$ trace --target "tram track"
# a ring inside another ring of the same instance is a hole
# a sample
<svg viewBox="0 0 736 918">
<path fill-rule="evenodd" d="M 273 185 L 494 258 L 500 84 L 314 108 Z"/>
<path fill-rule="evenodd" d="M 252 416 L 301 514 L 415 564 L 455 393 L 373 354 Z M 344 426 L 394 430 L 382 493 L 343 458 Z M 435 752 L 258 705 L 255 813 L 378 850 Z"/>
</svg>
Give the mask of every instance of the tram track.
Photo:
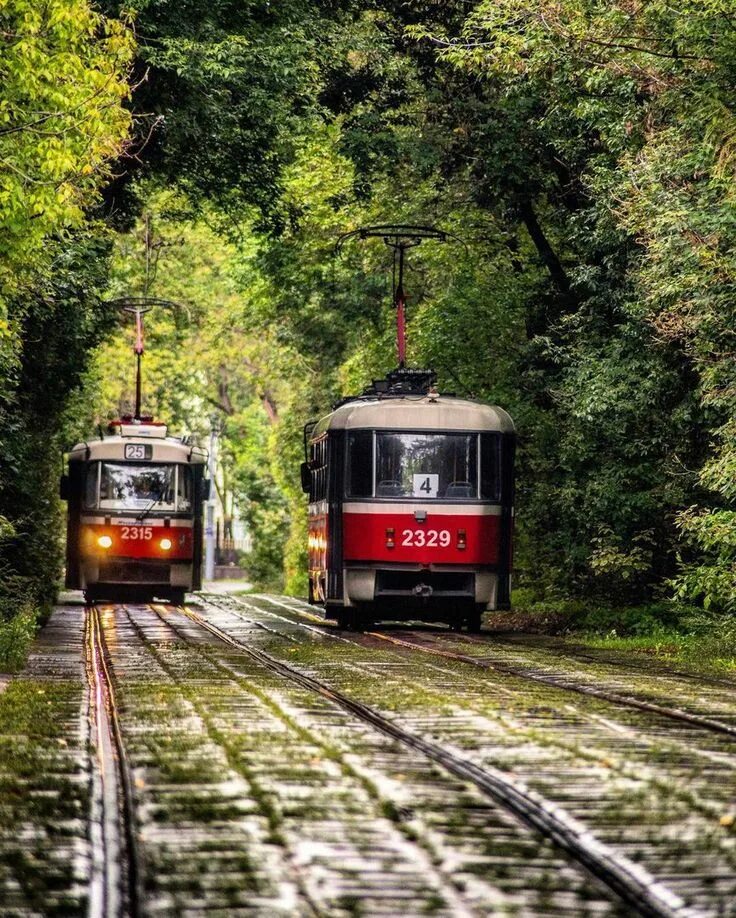
<svg viewBox="0 0 736 918">
<path fill-rule="evenodd" d="M 310 611 L 300 608 L 300 600 L 293 600 L 293 604 L 265 595 L 261 595 L 256 598 L 308 619 L 309 624 L 300 622 L 301 626 L 341 641 L 351 642 L 359 646 L 367 646 L 369 642 L 380 641 L 389 643 L 400 650 L 419 651 L 431 656 L 471 665 L 479 669 L 520 678 L 528 677 L 526 673 L 518 674 L 515 668 L 502 668 L 470 656 L 397 638 L 382 632 L 363 632 L 347 636 Z M 731 726 L 718 724 L 719 729 L 710 731 L 711 719 L 689 712 L 681 712 L 660 705 L 642 702 L 627 704 L 627 699 L 613 693 L 598 690 L 586 691 L 582 690 L 577 693 L 616 706 L 659 716 L 677 721 L 690 727 L 694 726 L 705 733 L 709 731 L 718 735 L 733 735 Z M 712 751 L 688 741 L 686 737 L 676 734 L 667 736 L 667 745 L 682 750 L 685 755 L 736 771 L 736 761 L 730 751 Z M 632 735 L 631 727 L 618 724 L 605 717 L 592 714 L 585 715 L 579 708 L 575 712 L 615 732 Z M 483 643 L 483 639 L 475 636 L 441 632 L 431 637 L 437 639 Z M 569 689 L 568 684 L 554 679 L 536 679 L 539 684 L 562 690 Z M 642 745 L 652 747 L 657 743 L 656 739 L 648 738 L 645 731 L 637 730 L 634 734 Z M 715 813 L 719 807 L 701 802 L 704 813 Z M 285 617 L 283 621 L 294 621 Z"/>
<path fill-rule="evenodd" d="M 299 600 L 294 600 L 294 605 L 266 595 L 262 595 L 257 598 L 308 619 L 309 623 L 299 622 L 302 627 L 336 640 L 361 646 L 370 646 L 375 638 L 387 640 L 398 648 L 399 652 L 406 650 L 422 650 L 441 659 L 443 656 L 453 662 L 470 663 L 482 670 L 512 675 L 491 666 L 484 666 L 481 661 L 465 655 L 439 650 L 434 654 L 430 648 L 414 647 L 412 642 L 402 642 L 378 632 L 364 632 L 347 636 L 311 612 L 299 608 Z M 667 735 L 667 745 L 681 750 L 683 754 L 708 764 L 736 771 L 736 761 L 729 751 L 712 750 L 690 743 L 685 736 L 677 735 Z M 648 736 L 641 729 L 633 731 L 630 725 L 620 724 L 608 718 L 576 708 L 575 713 L 612 732 L 635 737 L 642 746 L 654 748 L 658 740 Z M 662 714 L 661 706 L 641 707 L 629 705 L 622 705 L 630 710 L 653 714 Z M 718 806 L 699 801 L 703 812 L 712 816 L 718 812 Z M 476 640 L 473 636 L 441 633 L 442 638 Z M 611 704 L 615 703 L 611 699 L 591 693 L 580 693 Z M 273 613 L 268 613 L 287 622 L 295 623 L 293 619 Z M 564 685 L 553 683 L 548 687 L 564 689 Z M 687 716 L 683 722 L 689 727 L 693 725 Z M 264 623 L 259 622 L 259 627 L 268 628 Z"/>
<path fill-rule="evenodd" d="M 455 888 L 452 875 L 438 865 L 436 854 L 430 850 L 425 854 L 410 832 L 411 845 L 414 850 L 414 857 L 422 864 L 424 869 L 434 873 L 438 880 L 438 890 L 446 901 L 453 906 L 452 914 L 469 917 L 480 913 L 469 904 L 461 893 Z M 218 643 L 227 643 L 241 654 L 244 647 L 225 640 L 218 629 L 209 627 L 206 622 L 182 606 L 173 608 L 215 637 Z M 172 621 L 170 616 L 161 613 L 165 607 L 152 604 L 151 608 L 184 642 L 191 646 L 191 638 L 186 635 L 179 626 Z M 211 662 L 230 677 L 234 677 L 240 685 L 241 681 L 237 672 L 230 663 L 214 657 Z M 358 778 L 359 773 L 354 766 L 346 766 L 342 756 L 333 750 L 330 754 L 342 763 L 342 767 Z M 376 792 L 369 781 L 359 778 L 359 782 L 366 788 L 371 796 L 376 796 Z M 312 900 L 309 904 L 314 915 L 322 914 L 319 904 Z M 300 731 L 306 733 L 311 731 L 304 725 L 299 725 Z M 286 723 L 290 723 L 290 718 L 281 713 Z M 284 674 L 267 667 L 282 678 Z M 334 697 L 324 696 L 329 702 L 334 702 Z M 257 662 L 262 665 L 264 661 L 256 656 Z M 309 895 L 305 888 L 302 893 Z M 385 801 L 378 801 L 385 805 Z"/>
<path fill-rule="evenodd" d="M 567 809 L 617 850 L 648 852 L 638 854 L 651 869 L 709 914 L 723 914 L 716 891 L 732 897 L 735 885 L 725 879 L 733 872 L 729 835 L 734 816 L 732 788 L 735 763 L 730 738 L 682 723 L 674 731 L 666 718 L 620 706 L 607 712 L 601 699 L 590 699 L 590 703 L 566 703 L 556 688 L 541 685 L 529 691 L 502 676 L 486 683 L 479 668 L 472 678 L 450 660 L 422 663 L 417 653 L 396 646 L 375 657 L 364 651 L 380 651 L 381 643 L 366 635 L 338 631 L 307 610 L 304 622 L 291 598 L 259 596 L 237 597 L 216 595 L 206 601 L 205 615 L 290 661 L 311 658 L 298 648 L 311 646 L 317 654 L 311 671 L 349 690 L 356 684 L 364 685 L 370 698 L 382 697 L 379 706 L 419 733 L 470 750 L 478 765 L 500 765 Z M 420 715 L 395 704 L 393 698 L 413 695 L 414 679 L 421 692 L 432 692 L 425 702 L 436 714 Z M 627 793 L 651 798 L 648 811 L 628 806 Z M 613 827 L 632 819 L 630 830 L 612 830 L 611 815 L 615 812 Z M 600 764 L 609 771 L 590 779 Z M 323 643 L 336 643 L 334 655 Z"/>
<path fill-rule="evenodd" d="M 184 692 L 184 688 L 175 670 L 165 659 L 161 652 L 148 639 L 136 619 L 135 606 L 126 604 L 120 607 L 124 612 L 128 620 L 140 639 L 142 644 L 152 655 L 161 669 L 176 686 Z M 299 891 L 307 918 L 316 918 L 320 913 L 318 908 L 310 896 L 308 891 L 299 880 L 299 871 L 293 863 L 287 862 L 290 878 Z M 143 608 L 151 611 L 165 626 L 173 631 L 187 646 L 192 647 L 192 643 L 162 614 L 161 610 L 170 608 L 176 611 L 184 611 L 183 607 L 175 606 L 170 607 L 166 604 L 148 603 Z M 193 707 L 205 725 L 209 734 L 213 733 L 212 722 L 203 710 L 201 704 L 194 703 Z M 232 757 L 226 753 L 226 760 L 232 765 Z"/>
<path fill-rule="evenodd" d="M 564 810 L 500 769 L 481 767 L 443 745 L 429 740 L 401 726 L 372 707 L 333 686 L 235 637 L 189 608 L 180 610 L 191 620 L 231 647 L 247 655 L 278 675 L 333 702 L 371 727 L 439 765 L 458 778 L 471 784 L 482 793 L 550 840 L 587 870 L 601 880 L 637 914 L 655 916 L 694 916 L 706 913 L 686 905 L 683 899 L 641 866 L 597 839 L 587 827 Z"/>
<path fill-rule="evenodd" d="M 374 640 L 385 642 L 401 648 L 463 663 L 482 669 L 537 683 L 572 693 L 599 699 L 614 705 L 635 709 L 671 719 L 704 730 L 736 738 L 736 726 L 716 719 L 654 702 L 644 700 L 573 681 L 563 676 L 546 675 L 497 661 L 492 661 L 437 646 L 435 637 L 431 638 L 432 643 L 428 644 L 396 637 L 386 632 L 368 631 L 362 633 Z M 300 608 L 263 596 L 265 601 L 278 605 L 303 617 L 308 616 L 315 624 L 319 624 L 327 634 L 334 630 L 318 617 Z M 442 633 L 442 639 L 478 642 L 473 636 L 446 634 Z"/>
<path fill-rule="evenodd" d="M 316 859 L 307 874 L 303 856 L 297 856 L 293 872 L 303 892 L 312 897 L 314 914 L 344 914 L 331 890 L 347 886 L 368 913 L 422 915 L 427 910 L 445 915 L 469 916 L 522 911 L 530 916 L 564 915 L 575 902 L 578 915 L 622 915 L 617 898 L 609 905 L 610 892 L 571 859 L 540 842 L 536 835 L 464 782 L 445 776 L 411 749 L 397 748 L 382 733 L 367 729 L 361 721 L 339 710 L 329 698 L 317 703 L 297 684 L 287 681 L 185 616 L 184 610 L 164 604 L 118 607 L 117 630 L 123 641 L 116 645 L 116 665 L 133 676 L 130 660 L 144 652 L 153 655 L 147 669 L 164 669 L 191 701 L 199 717 L 215 726 L 219 742 L 228 747 L 227 724 L 247 741 L 247 748 L 259 749 L 259 738 L 278 735 L 274 714 L 292 735 L 286 759 L 280 754 L 265 773 L 285 772 L 285 783 L 260 788 L 259 799 L 272 799 L 277 810 L 289 815 L 274 828 L 285 844 L 284 856 L 314 845 Z M 329 769 L 315 785 L 315 762 L 341 762 L 342 778 Z M 229 764 L 247 775 L 252 752 L 243 761 L 233 746 Z M 295 768 L 304 768 L 296 803 L 289 791 Z M 489 878 L 479 872 L 480 857 L 490 863 Z M 385 904 L 393 897 L 398 904 L 388 912 Z M 311 784 L 313 799 L 304 796 Z M 254 763 L 260 775 L 264 766 Z"/>
<path fill-rule="evenodd" d="M 520 635 L 505 633 L 488 632 L 479 635 L 465 634 L 455 634 L 454 637 L 471 643 L 497 646 L 509 651 L 524 652 L 530 650 L 539 651 L 560 661 L 572 661 L 586 665 L 607 666 L 614 668 L 624 668 L 642 675 L 678 679 L 701 686 L 705 685 L 726 688 L 736 692 L 736 679 L 729 677 L 679 668 L 658 657 L 640 654 L 634 658 L 630 656 L 625 660 L 609 651 L 572 644 L 553 642 L 531 645 Z"/>
<path fill-rule="evenodd" d="M 92 605 L 86 608 L 85 617 L 86 639 L 86 669 L 88 682 L 90 731 L 94 749 L 94 761 L 92 773 L 91 842 L 92 863 L 88 912 L 90 918 L 120 918 L 127 915 L 136 918 L 142 914 L 140 855 L 137 842 L 133 784 L 123 739 L 114 686 L 109 667 L 108 653 L 97 607 Z"/>
<path fill-rule="evenodd" d="M 732 885 L 724 872 L 725 861 L 719 856 L 710 863 L 707 854 L 684 854 L 684 862 L 676 867 L 664 856 L 657 855 L 651 860 L 635 853 L 637 844 L 648 845 L 646 832 L 627 832 L 627 842 L 622 844 L 608 832 L 600 833 L 599 808 L 590 811 L 591 821 L 587 809 L 575 805 L 569 810 L 565 801 L 579 799 L 577 792 L 571 795 L 554 793 L 547 797 L 550 777 L 555 773 L 565 774 L 566 766 L 555 767 L 542 782 L 528 782 L 529 773 L 515 768 L 507 769 L 504 753 L 499 760 L 499 767 L 495 768 L 493 745 L 485 747 L 490 735 L 476 749 L 475 744 L 466 748 L 474 750 L 469 758 L 464 752 L 465 746 L 464 733 L 455 731 L 460 742 L 459 747 L 451 728 L 443 726 L 442 717 L 430 718 L 426 725 L 435 722 L 440 729 L 436 730 L 430 726 L 428 738 L 425 723 L 414 715 L 405 716 L 392 707 L 388 713 L 382 703 L 372 704 L 375 697 L 390 697 L 383 691 L 377 696 L 370 689 L 367 696 L 371 703 L 365 704 L 362 685 L 369 686 L 359 675 L 355 683 L 349 676 L 350 659 L 365 660 L 366 674 L 373 664 L 369 661 L 376 660 L 375 667 L 387 666 L 386 672 L 409 675 L 424 669 L 424 663 L 402 670 L 408 663 L 380 663 L 388 657 L 358 656 L 349 647 L 375 648 L 379 645 L 370 634 L 365 636 L 337 633 L 335 629 L 316 621 L 308 623 L 300 621 L 299 611 L 289 601 L 260 597 L 258 607 L 243 600 L 235 600 L 235 604 L 260 612 L 260 616 L 242 615 L 230 606 L 234 598 L 213 597 L 205 599 L 206 605 L 201 610 L 154 604 L 146 608 L 173 632 L 168 636 L 149 622 L 138 634 L 158 659 L 160 654 L 175 667 L 172 678 L 184 679 L 180 687 L 207 722 L 211 716 L 219 731 L 224 721 L 217 705 L 207 714 L 207 704 L 216 704 L 217 694 L 211 694 L 203 709 L 199 709 L 197 684 L 204 685 L 204 669 L 199 670 L 193 658 L 202 657 L 202 667 L 207 660 L 224 672 L 229 671 L 236 685 L 246 657 L 252 661 L 245 670 L 253 673 L 255 664 L 270 672 L 272 676 L 294 686 L 293 691 L 303 690 L 332 704 L 376 733 L 396 742 L 419 761 L 431 763 L 467 786 L 473 788 L 491 803 L 512 815 L 531 830 L 546 838 L 571 864 L 576 864 L 609 888 L 614 901 L 620 902 L 625 914 L 684 916 L 717 915 L 726 913 L 713 906 L 715 890 Z M 127 607 L 101 609 L 106 618 L 104 627 L 100 623 L 100 609 L 88 618 L 88 673 L 90 666 L 99 673 L 96 680 L 92 674 L 90 686 L 99 697 L 98 705 L 107 700 L 105 707 L 110 708 L 107 687 L 113 687 L 112 706 L 117 713 L 114 694 L 115 680 L 123 679 L 120 689 L 125 691 L 126 711 L 131 702 L 128 679 L 136 671 L 145 672 L 147 668 L 142 658 L 132 664 L 135 653 L 127 647 L 126 635 L 133 636 L 124 627 L 120 615 L 127 615 L 135 628 L 140 629 L 145 607 L 122 610 Z M 430 665 L 425 671 L 429 674 L 426 682 L 443 686 L 452 671 L 459 687 L 465 683 L 459 668 L 444 666 L 439 659 L 437 665 Z M 323 647 L 316 666 L 304 662 L 311 660 L 311 653 L 304 652 L 317 635 L 341 642 L 337 646 L 345 648 L 335 655 L 318 639 L 315 647 Z M 705 785 L 699 782 L 698 787 L 707 786 L 708 775 L 725 774 L 724 754 L 717 752 L 712 757 L 718 766 L 715 772 L 706 766 L 703 775 Z M 101 720 L 95 729 L 113 739 L 112 759 L 116 757 L 115 728 L 112 722 L 106 725 Z M 292 716 L 298 716 L 294 727 L 312 722 L 313 715 L 307 706 L 299 713 L 292 707 Z M 414 648 L 396 646 L 396 659 L 419 657 Z M 287 615 L 280 615 L 262 608 L 266 601 L 282 606 Z M 103 632 L 107 629 L 113 636 L 112 658 L 108 653 Z M 451 909 L 451 914 L 468 914 L 462 902 L 464 895 L 461 891 L 460 904 Z M 310 913 L 325 913 L 318 893 Z M 237 701 L 237 690 L 233 698 L 233 714 L 243 709 L 243 701 Z M 444 901 L 451 902 L 452 872 L 444 878 L 450 884 Z M 106 912 L 99 908 L 96 914 L 112 915 L 116 914 L 113 901 Z M 303 627 L 315 635 L 313 639 L 299 638 Z M 183 645 L 189 646 L 193 652 L 191 662 L 187 663 L 188 655 L 183 655 Z M 187 688 L 189 670 L 195 675 L 191 688 Z M 581 738 L 580 755 L 590 755 L 583 749 L 586 741 Z M 224 675 L 216 678 L 223 687 L 228 681 Z M 631 775 L 636 775 L 637 760 L 633 758 Z M 192 631 L 182 630 L 182 623 L 189 621 Z M 229 647 L 231 652 L 213 650 L 212 647 Z M 706 886 L 714 882 L 713 891 L 706 893 Z M 138 751 L 134 758 L 137 770 L 140 760 Z M 449 657 L 448 663 L 467 663 Z M 125 718 L 137 717 L 131 708 Z M 701 882 L 707 884 L 701 888 L 702 894 L 695 892 Z M 291 653 L 298 654 L 293 660 L 283 657 Z M 523 736 L 519 733 L 520 748 L 524 746 Z M 97 874 L 102 877 L 104 871 L 98 865 Z M 123 723 L 127 738 L 130 726 Z M 297 867 L 296 879 L 304 868 Z M 119 717 L 113 715 L 120 731 Z M 275 699 L 280 697 L 281 691 L 276 689 Z M 109 875 L 114 879 L 114 864 Z M 217 608 L 230 615 L 216 613 Z M 236 619 L 244 621 L 240 627 L 236 623 Z M 713 803 L 723 794 L 714 795 Z M 236 767 L 236 761 L 229 760 L 232 767 Z M 683 728 L 690 728 L 692 724 L 682 724 Z M 345 660 L 344 664 L 337 662 L 341 657 Z M 474 697 L 471 689 L 467 699 Z M 642 775 L 644 785 L 649 779 Z M 688 869 L 692 878 L 686 880 Z M 250 731 L 243 721 L 243 729 Z M 116 626 L 113 615 L 118 615 Z M 512 728 L 511 741 L 516 728 Z M 471 906 L 469 913 L 476 913 Z M 382 672 L 379 667 L 374 673 Z M 555 685 L 547 688 L 561 688 Z M 125 828 L 121 821 L 119 828 Z M 479 722 L 480 729 L 486 730 Z"/>
<path fill-rule="evenodd" d="M 636 709 L 686 723 L 697 728 L 730 736 L 736 738 L 736 727 L 718 720 L 678 709 L 622 695 L 602 689 L 570 682 L 565 679 L 531 673 L 518 667 L 491 662 L 468 655 L 432 646 L 428 646 L 379 632 L 366 632 L 373 638 L 389 642 L 394 645 L 448 659 L 511 676 L 532 681 L 555 688 L 598 699 L 617 705 Z"/>
</svg>

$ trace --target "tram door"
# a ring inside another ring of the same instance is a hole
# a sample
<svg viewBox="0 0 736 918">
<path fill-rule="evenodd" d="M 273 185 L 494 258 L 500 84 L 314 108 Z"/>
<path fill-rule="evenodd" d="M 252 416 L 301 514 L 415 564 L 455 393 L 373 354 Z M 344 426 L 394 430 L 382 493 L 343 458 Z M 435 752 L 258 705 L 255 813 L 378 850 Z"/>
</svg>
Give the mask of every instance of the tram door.
<svg viewBox="0 0 736 918">
<path fill-rule="evenodd" d="M 68 473 L 63 475 L 60 482 L 60 498 L 67 502 L 66 572 L 65 579 L 65 585 L 71 589 L 81 589 L 80 570 L 81 561 L 80 554 L 80 541 L 82 502 L 87 466 L 87 462 L 68 462 Z"/>
<path fill-rule="evenodd" d="M 310 585 L 310 600 L 316 602 L 343 605 L 343 548 L 342 501 L 344 470 L 344 431 L 329 431 L 310 442 L 303 484 L 309 491 L 309 527 L 308 542 Z"/>
<path fill-rule="evenodd" d="M 329 535 L 327 489 L 328 476 L 327 433 L 309 443 L 306 460 L 302 468 L 302 486 L 309 496 L 308 545 L 308 555 L 310 586 L 310 601 L 321 603 L 325 602 L 327 593 L 327 560 Z"/>
</svg>

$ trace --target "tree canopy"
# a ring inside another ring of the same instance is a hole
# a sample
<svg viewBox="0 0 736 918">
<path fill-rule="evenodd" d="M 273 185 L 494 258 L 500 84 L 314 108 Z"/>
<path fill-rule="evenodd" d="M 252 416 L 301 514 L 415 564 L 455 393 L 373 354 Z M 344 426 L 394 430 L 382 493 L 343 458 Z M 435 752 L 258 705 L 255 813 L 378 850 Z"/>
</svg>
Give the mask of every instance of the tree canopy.
<svg viewBox="0 0 736 918">
<path fill-rule="evenodd" d="M 476 0 L 472 3 L 266 2 L 144 0 L 31 4 L 17 0 L 0 7 L 4 48 L 0 94 L 0 281 L 6 304 L 2 377 L 11 462 L 3 471 L 4 513 L 18 525 L 24 489 L 16 487 L 46 389 L 36 378 L 39 362 L 55 367 L 57 383 L 47 422 L 60 437 L 117 409 L 129 396 L 128 358 L 117 337 L 94 350 L 115 322 L 106 300 L 142 285 L 142 220 L 152 220 L 160 242 L 155 293 L 183 304 L 182 311 L 150 316 L 147 373 L 151 406 L 202 439 L 214 414 L 222 425 L 225 446 L 220 485 L 226 506 L 239 507 L 254 528 L 256 577 L 272 583 L 283 566 L 288 588 L 303 591 L 304 507 L 298 484 L 302 424 L 393 365 L 389 251 L 378 242 L 333 251 L 338 234 L 365 224 L 393 221 L 440 224 L 463 244 L 423 245 L 413 253 L 408 277 L 410 362 L 435 366 L 443 388 L 504 405 L 520 430 L 517 579 L 537 596 L 592 596 L 616 602 L 674 594 L 722 612 L 736 608 L 734 225 L 736 16 L 723 0 L 693 3 Z"/>
</svg>

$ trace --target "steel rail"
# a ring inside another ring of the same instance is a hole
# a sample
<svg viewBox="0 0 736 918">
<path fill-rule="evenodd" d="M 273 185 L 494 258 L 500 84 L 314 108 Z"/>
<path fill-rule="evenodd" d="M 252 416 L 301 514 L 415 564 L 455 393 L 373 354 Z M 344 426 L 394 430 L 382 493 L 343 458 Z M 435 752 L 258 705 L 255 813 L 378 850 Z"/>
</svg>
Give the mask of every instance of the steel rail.
<svg viewBox="0 0 736 918">
<path fill-rule="evenodd" d="M 589 686 L 569 682 L 563 678 L 530 673 L 516 666 L 479 659 L 469 655 L 434 647 L 429 647 L 379 632 L 365 632 L 372 637 L 421 652 L 473 665 L 477 667 L 536 682 L 566 691 L 600 699 L 621 706 L 630 707 L 659 715 L 710 731 L 736 737 L 736 727 L 715 719 L 674 708 Z"/>
<path fill-rule="evenodd" d="M 736 679 L 674 668 L 664 661 L 648 659 L 646 668 L 636 664 L 641 661 L 629 659 L 625 661 L 609 655 L 605 650 L 598 651 L 579 645 L 572 645 L 566 647 L 550 644 L 531 648 L 564 660 L 623 668 L 627 668 L 638 675 L 652 675 L 694 682 L 700 685 L 711 685 L 736 690 Z M 498 638 L 491 631 L 478 634 L 453 634 L 457 638 L 478 645 L 489 644 L 495 636 L 494 645 L 522 652 L 525 648 L 524 642 L 502 635 Z"/>
<path fill-rule="evenodd" d="M 120 724 L 113 681 L 109 666 L 109 657 L 98 610 L 94 604 L 86 607 L 87 653 L 86 665 L 90 695 L 90 723 L 94 733 L 97 768 L 93 780 L 97 787 L 94 793 L 93 817 L 99 815 L 101 829 L 92 832 L 93 860 L 93 887 L 88 912 L 89 918 L 121 918 L 125 916 L 140 918 L 142 903 L 140 856 L 137 841 L 133 784 Z"/>
<path fill-rule="evenodd" d="M 346 643 L 351 643 L 358 647 L 366 646 L 366 644 L 336 633 L 337 629 L 330 627 L 324 628 L 325 620 L 307 610 L 295 607 L 263 594 L 254 597 L 269 602 L 306 619 L 316 624 L 310 624 L 293 619 L 248 603 L 248 605 L 235 597 L 228 597 L 235 600 L 238 606 L 255 609 L 281 621 L 297 625 L 309 631 Z M 712 753 L 677 738 L 668 737 L 668 742 L 680 746 L 687 754 L 713 762 L 717 759 L 720 765 L 726 758 L 732 768 L 736 769 L 736 762 L 727 757 L 726 753 Z M 217 600 L 223 598 L 216 595 L 206 601 L 214 607 L 222 609 L 273 634 L 279 634 L 279 631 L 255 619 L 247 617 L 245 612 L 228 605 L 220 605 Z M 589 715 L 578 709 L 586 717 L 595 719 L 595 715 Z"/>
<path fill-rule="evenodd" d="M 432 760 L 460 779 L 470 782 L 484 794 L 545 836 L 603 882 L 638 914 L 655 918 L 695 918 L 704 914 L 701 910 L 688 907 L 682 899 L 642 867 L 598 840 L 588 828 L 562 809 L 499 769 L 483 768 L 443 747 L 403 728 L 367 705 L 257 648 L 249 646 L 207 620 L 189 608 L 178 607 L 183 614 L 228 645 L 254 659 L 273 672 L 332 701 L 375 729 Z"/>
<path fill-rule="evenodd" d="M 152 603 L 147 605 L 179 638 L 189 646 L 196 646 L 191 644 L 191 638 L 169 617 L 165 617 L 160 610 L 161 605 L 167 612 L 172 609 L 186 615 L 187 611 L 185 607 L 167 603 L 161 604 Z M 298 886 L 311 915 L 320 917 L 323 913 L 301 877 L 297 867 L 294 872 Z M 236 670 L 229 664 L 211 656 L 207 658 L 221 671 L 227 673 L 230 677 L 241 678 Z M 458 893 L 451 878 L 449 882 L 443 876 L 443 887 L 445 895 L 449 897 L 457 896 Z M 127 605 L 124 607 L 132 624 L 139 636 L 144 637 L 140 627 L 131 615 L 130 610 Z M 176 678 L 171 672 L 171 668 L 156 654 L 157 660 L 176 682 Z M 453 890 L 448 896 L 447 885 Z"/>
<path fill-rule="evenodd" d="M 633 708 L 683 722 L 701 729 L 729 736 L 736 737 L 736 726 L 712 718 L 682 710 L 593 687 L 567 681 L 564 677 L 547 676 L 526 671 L 522 668 L 500 662 L 493 662 L 457 652 L 424 645 L 392 636 L 384 632 L 371 631 L 363 633 L 373 638 L 388 642 L 394 645 L 478 667 L 487 670 L 547 685 L 560 690 L 600 699 L 612 704 Z M 323 620 L 304 610 L 275 601 L 268 597 L 259 597 L 300 615 L 324 624 Z M 324 631 L 329 634 L 332 629 L 328 626 Z"/>
</svg>

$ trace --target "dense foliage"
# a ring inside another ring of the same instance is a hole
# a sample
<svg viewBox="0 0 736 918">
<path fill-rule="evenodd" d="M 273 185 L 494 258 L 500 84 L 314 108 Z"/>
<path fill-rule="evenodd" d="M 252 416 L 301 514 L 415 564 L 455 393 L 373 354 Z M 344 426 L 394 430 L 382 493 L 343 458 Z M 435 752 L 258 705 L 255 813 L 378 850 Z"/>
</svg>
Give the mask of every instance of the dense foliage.
<svg viewBox="0 0 736 918">
<path fill-rule="evenodd" d="M 42 4 L 18 0 L 0 3 L 0 515 L 0 621 L 25 609 L 50 600 L 56 592 L 60 559 L 59 533 L 61 517 L 57 496 L 61 449 L 69 433 L 65 414 L 71 394 L 78 389 L 88 352 L 110 327 L 98 296 L 107 281 L 108 230 L 93 215 L 103 187 L 127 145 L 130 116 L 122 104 L 130 90 L 128 78 L 133 46 L 130 30 L 123 21 L 104 18 L 84 0 L 50 0 Z"/>
<path fill-rule="evenodd" d="M 150 294 L 171 302 L 171 309 L 156 309 L 145 317 L 146 352 L 143 362 L 144 411 L 167 421 L 174 431 L 189 432 L 208 447 L 211 427 L 216 427 L 219 441 L 217 487 L 226 535 L 237 510 L 252 532 L 255 546 L 248 562 L 251 575 L 261 584 L 279 585 L 285 532 L 285 498 L 275 482 L 271 458 L 279 414 L 300 356 L 279 344 L 273 329 L 262 328 L 257 317 L 264 282 L 246 267 L 252 255 L 225 242 L 212 230 L 205 215 L 194 216 L 184 195 L 168 192 L 148 195 L 146 212 L 130 232 L 120 237 L 113 257 L 110 292 L 113 296 Z M 128 321 L 96 355 L 86 380 L 94 415 L 87 420 L 90 427 L 133 411 L 135 378 L 132 321 Z"/>
<path fill-rule="evenodd" d="M 677 594 L 717 612 L 736 609 L 734 215 L 736 15 L 723 0 L 672 3 L 504 0 L 447 3 L 334 0 L 330 3 L 137 0 L 99 4 L 105 16 L 84 0 L 35 5 L 17 0 L 0 8 L 7 48 L 0 91 L 0 270 L 5 307 L 0 372 L 5 423 L 1 511 L 11 520 L 0 545 L 17 572 L 29 571 L 15 533 L 26 493 L 47 495 L 23 520 L 28 559 L 50 497 L 51 453 L 36 442 L 41 422 L 55 435 L 64 428 L 69 393 L 86 424 L 122 408 L 130 396 L 129 358 L 118 337 L 99 352 L 80 390 L 86 354 L 111 321 L 98 296 L 146 288 L 187 308 L 151 316 L 147 365 L 151 407 L 204 440 L 213 418 L 222 429 L 223 461 L 218 485 L 228 514 L 238 507 L 254 529 L 253 576 L 271 582 L 284 561 L 287 587 L 303 592 L 304 503 L 298 484 L 302 423 L 393 365 L 389 253 L 382 244 L 356 243 L 334 256 L 336 236 L 363 224 L 395 220 L 440 224 L 463 242 L 414 250 L 408 279 L 411 361 L 436 367 L 443 388 L 499 403 L 511 410 L 520 431 L 517 571 L 529 597 L 585 596 L 621 603 Z M 158 232 L 158 272 L 152 285 L 143 277 L 143 212 Z M 118 233 L 111 269 L 100 221 Z"/>
</svg>

